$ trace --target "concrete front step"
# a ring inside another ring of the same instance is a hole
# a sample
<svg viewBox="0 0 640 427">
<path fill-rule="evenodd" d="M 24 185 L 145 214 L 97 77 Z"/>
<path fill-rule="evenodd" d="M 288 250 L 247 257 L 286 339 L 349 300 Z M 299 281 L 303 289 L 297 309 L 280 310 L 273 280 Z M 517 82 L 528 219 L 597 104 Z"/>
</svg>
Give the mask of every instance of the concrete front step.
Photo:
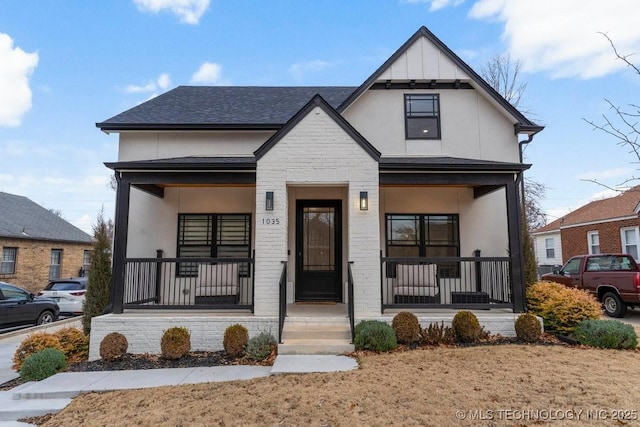
<svg viewBox="0 0 640 427">
<path fill-rule="evenodd" d="M 278 347 L 278 354 L 287 355 L 335 355 L 353 352 L 355 347 L 351 343 L 351 331 L 349 321 L 346 317 L 324 317 L 320 318 L 316 317 L 288 317 L 285 322 L 282 335 L 282 343 Z"/>
<path fill-rule="evenodd" d="M 278 355 L 337 355 L 354 352 L 354 348 L 353 344 L 349 344 L 349 340 L 290 340 L 278 345 Z"/>
</svg>

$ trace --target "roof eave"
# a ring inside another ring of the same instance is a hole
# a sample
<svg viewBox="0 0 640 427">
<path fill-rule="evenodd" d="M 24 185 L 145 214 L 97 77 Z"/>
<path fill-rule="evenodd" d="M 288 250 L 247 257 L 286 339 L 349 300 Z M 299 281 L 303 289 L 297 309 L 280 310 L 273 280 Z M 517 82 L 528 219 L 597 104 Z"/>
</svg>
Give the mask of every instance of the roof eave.
<svg viewBox="0 0 640 427">
<path fill-rule="evenodd" d="M 96 127 L 105 132 L 134 131 L 187 131 L 191 130 L 195 131 L 202 130 L 244 130 L 273 131 L 281 128 L 284 124 L 267 123 L 269 124 L 216 124 L 194 123 L 171 124 L 159 123 L 113 123 L 104 122 L 100 123 L 96 123 Z"/>
</svg>

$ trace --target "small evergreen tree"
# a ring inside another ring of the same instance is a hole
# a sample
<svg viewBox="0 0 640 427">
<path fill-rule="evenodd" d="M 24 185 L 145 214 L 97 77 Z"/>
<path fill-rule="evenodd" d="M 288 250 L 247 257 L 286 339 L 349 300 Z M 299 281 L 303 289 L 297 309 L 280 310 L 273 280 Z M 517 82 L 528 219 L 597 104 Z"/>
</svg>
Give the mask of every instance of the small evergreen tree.
<svg viewBox="0 0 640 427">
<path fill-rule="evenodd" d="M 98 212 L 97 223 L 93 228 L 95 243 L 90 265 L 88 282 L 84 305 L 83 327 L 85 334 L 89 335 L 91 328 L 91 321 L 94 316 L 102 315 L 111 302 L 111 228 L 109 222 L 104 220 L 104 207 Z"/>
<path fill-rule="evenodd" d="M 529 287 L 538 280 L 538 273 L 533 240 L 531 236 L 527 222 L 524 219 L 522 229 L 522 246 L 523 250 L 525 287 Z"/>
</svg>

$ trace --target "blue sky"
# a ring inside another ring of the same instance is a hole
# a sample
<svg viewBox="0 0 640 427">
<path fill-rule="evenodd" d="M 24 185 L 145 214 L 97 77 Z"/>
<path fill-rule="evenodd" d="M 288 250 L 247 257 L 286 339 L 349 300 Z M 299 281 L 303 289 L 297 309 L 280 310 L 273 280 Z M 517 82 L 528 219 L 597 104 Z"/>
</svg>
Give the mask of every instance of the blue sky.
<svg viewBox="0 0 640 427">
<path fill-rule="evenodd" d="M 52 0 L 2 0 L 0 12 L 0 191 L 26 196 L 45 207 L 60 210 L 65 219 L 88 232 L 102 205 L 108 218 L 113 216 L 115 194 L 107 185 L 111 173 L 102 163 L 117 160 L 117 134 L 107 135 L 95 128 L 95 124 L 179 85 L 359 85 L 423 24 L 478 72 L 491 56 L 505 51 L 522 62 L 528 87 L 520 106 L 533 113 L 532 118 L 546 127 L 526 150 L 525 160 L 533 165 L 527 176 L 548 186 L 547 199 L 539 201 L 549 215 L 549 221 L 589 201 L 612 193 L 584 179 L 596 179 L 612 187 L 637 173 L 633 156 L 610 137 L 591 128 L 583 118 L 601 122 L 602 114 L 610 113 L 604 98 L 622 106 L 640 102 L 640 77 L 615 59 L 606 39 L 597 32 L 606 32 L 623 54 L 638 53 L 630 59 L 640 63 L 640 8 L 635 0 L 600 0 L 349 0 L 320 1 L 129 0 L 90 1 Z"/>
</svg>

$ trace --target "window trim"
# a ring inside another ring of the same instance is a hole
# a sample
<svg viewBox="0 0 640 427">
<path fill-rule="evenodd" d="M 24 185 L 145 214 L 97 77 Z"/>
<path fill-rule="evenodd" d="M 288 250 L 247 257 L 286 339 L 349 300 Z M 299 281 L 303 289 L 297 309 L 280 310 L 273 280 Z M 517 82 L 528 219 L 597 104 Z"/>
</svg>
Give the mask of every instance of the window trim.
<svg viewBox="0 0 640 427">
<path fill-rule="evenodd" d="M 405 129 L 405 140 L 441 140 L 441 115 L 440 98 L 439 93 L 404 93 L 404 107 Z M 409 135 L 409 120 L 410 118 L 408 108 L 408 100 L 412 97 L 418 97 L 420 96 L 431 96 L 435 97 L 435 103 L 437 110 L 437 114 L 430 116 L 417 116 L 424 118 L 435 118 L 437 122 L 437 136 L 422 136 L 418 137 Z"/>
<path fill-rule="evenodd" d="M 389 254 L 389 248 L 402 246 L 411 247 L 418 247 L 418 257 L 423 258 L 440 258 L 436 256 L 426 256 L 426 250 L 430 247 L 440 247 L 449 248 L 453 247 L 456 249 L 454 257 L 460 257 L 461 236 L 460 233 L 460 215 L 456 213 L 455 214 L 449 213 L 385 213 L 385 253 L 387 257 L 391 257 Z M 435 217 L 438 216 L 455 218 L 455 235 L 457 238 L 457 244 L 449 245 L 428 245 L 425 229 L 425 219 L 429 217 Z M 389 219 L 394 216 L 412 216 L 418 218 L 418 232 L 416 245 L 389 245 Z M 446 275 L 441 277 L 454 278 L 459 277 L 459 268 L 457 267 L 459 263 L 455 263 L 455 266 L 451 265 L 452 273 Z M 395 277 L 395 269 L 392 271 L 387 269 L 387 277 Z"/>
<path fill-rule="evenodd" d="M 600 248 L 599 235 L 599 231 L 597 230 L 592 230 L 594 231 L 589 231 L 587 232 L 587 236 L 588 254 L 593 255 L 598 255 L 601 253 Z M 597 236 L 598 240 L 598 241 L 597 245 L 593 244 L 592 239 L 593 236 Z M 593 249 L 596 245 L 599 251 L 595 252 L 594 253 Z"/>
<path fill-rule="evenodd" d="M 552 237 L 548 237 L 546 238 L 545 239 L 545 251 L 546 259 L 555 259 L 555 239 Z M 550 248 L 548 244 L 550 242 L 551 242 L 551 246 Z M 549 256 L 549 251 L 551 251 L 551 256 Z"/>
<path fill-rule="evenodd" d="M 49 278 L 49 280 L 58 280 L 62 277 L 63 249 L 52 248 L 50 252 Z M 53 264 L 53 256 L 54 252 L 59 252 L 59 264 Z M 57 276 L 53 276 L 54 269 L 52 267 L 57 266 Z"/>
<path fill-rule="evenodd" d="M 209 217 L 207 221 L 211 221 L 211 226 L 207 233 L 211 233 L 207 237 L 210 242 L 208 258 L 218 258 L 218 246 L 230 246 L 247 247 L 247 251 L 246 258 L 251 258 L 252 250 L 252 234 L 253 230 L 252 221 L 252 213 L 179 213 L 177 220 L 176 247 L 176 258 L 190 258 L 187 256 L 181 256 L 181 247 L 186 245 L 181 245 L 180 225 L 184 217 L 191 216 L 196 216 Z M 247 245 L 218 245 L 218 227 L 220 217 L 226 216 L 244 216 L 245 220 L 248 225 Z M 182 272 L 179 266 L 176 270 L 176 277 L 191 277 L 192 274 Z M 247 268 L 245 272 L 240 272 L 241 277 L 249 277 L 250 269 Z M 197 259 L 199 257 L 192 257 Z"/>
<path fill-rule="evenodd" d="M 640 258 L 640 234 L 638 226 L 633 226 L 631 227 L 624 227 L 620 228 L 621 242 L 621 247 L 622 253 L 628 254 L 626 246 L 629 246 L 626 241 L 626 231 L 635 231 L 636 240 L 635 244 L 636 248 L 636 252 L 637 258 L 635 256 L 634 259 Z"/>
<path fill-rule="evenodd" d="M 6 276 L 11 275 L 15 275 L 16 273 L 17 264 L 18 248 L 16 247 L 12 247 L 6 246 L 8 247 L 3 247 L 2 256 L 0 260 L 0 275 Z M 5 261 L 5 251 L 10 251 L 13 250 L 13 261 Z M 11 271 L 4 271 L 5 265 L 11 265 L 12 267 Z"/>
</svg>

